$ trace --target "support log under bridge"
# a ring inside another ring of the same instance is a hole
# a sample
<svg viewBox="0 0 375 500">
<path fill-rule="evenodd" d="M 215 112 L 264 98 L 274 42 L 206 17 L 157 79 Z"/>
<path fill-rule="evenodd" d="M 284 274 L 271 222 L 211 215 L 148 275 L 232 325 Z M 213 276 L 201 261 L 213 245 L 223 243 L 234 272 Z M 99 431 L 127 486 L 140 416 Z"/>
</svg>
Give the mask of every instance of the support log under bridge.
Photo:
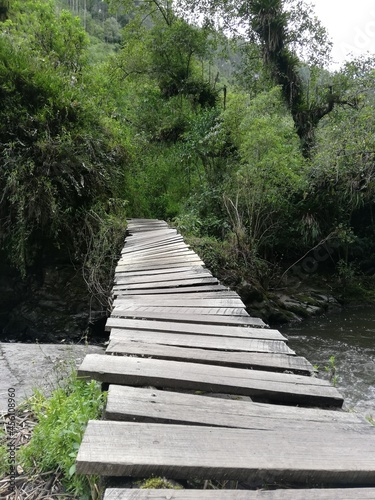
<svg viewBox="0 0 375 500">
<path fill-rule="evenodd" d="M 162 221 L 131 219 L 128 223 L 128 235 L 115 274 L 113 310 L 106 324 L 111 336 L 105 355 L 87 355 L 79 369 L 79 376 L 95 379 L 109 386 L 107 404 L 103 420 L 89 422 L 77 458 L 77 473 L 111 477 L 140 478 L 160 476 L 175 480 L 198 479 L 238 485 L 238 489 L 217 489 L 149 490 L 107 487 L 104 500 L 183 499 L 232 500 L 259 499 L 272 500 L 375 499 L 375 428 L 359 416 L 342 411 L 343 396 L 326 381 L 316 377 L 312 365 L 289 348 L 286 339 L 279 331 L 269 328 L 258 318 L 250 317 L 238 295 L 219 283 L 177 232 Z"/>
</svg>

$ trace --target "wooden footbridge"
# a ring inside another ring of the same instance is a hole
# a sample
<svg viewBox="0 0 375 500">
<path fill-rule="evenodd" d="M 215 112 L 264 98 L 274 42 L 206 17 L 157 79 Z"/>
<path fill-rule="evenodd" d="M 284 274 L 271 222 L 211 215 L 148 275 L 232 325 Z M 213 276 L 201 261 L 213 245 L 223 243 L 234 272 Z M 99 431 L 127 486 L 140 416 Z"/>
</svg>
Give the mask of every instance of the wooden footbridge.
<svg viewBox="0 0 375 500">
<path fill-rule="evenodd" d="M 89 422 L 77 458 L 77 473 L 142 478 L 160 476 L 177 480 L 196 479 L 238 482 L 239 489 L 221 489 L 148 490 L 125 488 L 107 488 L 104 500 L 182 499 L 240 500 L 262 499 L 266 500 L 375 499 L 375 428 L 358 416 L 340 410 L 344 400 L 335 387 L 315 376 L 313 366 L 305 359 L 297 356 L 287 345 L 287 339 L 276 330 L 270 329 L 259 319 L 250 317 L 238 295 L 218 282 L 175 230 L 158 220 L 130 220 L 125 246 L 116 270 L 113 310 L 106 324 L 111 336 L 105 355 L 87 355 L 79 370 L 79 375 L 96 379 L 109 386 L 108 399 L 103 420 Z"/>
</svg>

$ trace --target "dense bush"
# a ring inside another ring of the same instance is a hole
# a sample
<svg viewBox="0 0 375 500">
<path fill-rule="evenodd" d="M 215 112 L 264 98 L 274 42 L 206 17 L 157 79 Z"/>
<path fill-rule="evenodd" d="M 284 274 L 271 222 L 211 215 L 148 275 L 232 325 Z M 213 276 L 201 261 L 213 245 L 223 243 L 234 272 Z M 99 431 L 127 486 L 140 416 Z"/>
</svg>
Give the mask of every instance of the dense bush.
<svg viewBox="0 0 375 500">
<path fill-rule="evenodd" d="M 61 253 L 63 257 L 79 260 L 87 248 L 87 241 L 77 238 L 87 220 L 87 213 L 101 206 L 100 211 L 109 213 L 111 207 L 107 201 L 121 194 L 123 172 L 126 158 L 124 150 L 118 145 L 114 147 L 113 134 L 105 125 L 101 114 L 85 89 L 80 72 L 79 58 L 80 48 L 69 56 L 69 48 L 75 33 L 77 40 L 84 40 L 82 29 L 68 13 L 62 13 L 58 19 L 52 17 L 54 13 L 52 2 L 45 2 L 34 14 L 34 22 L 39 28 L 30 39 L 21 34 L 22 16 L 27 14 L 20 9 L 20 24 L 5 23 L 0 38 L 0 97 L 2 104 L 0 111 L 0 189 L 2 195 L 0 202 L 0 244 L 6 248 L 7 254 L 14 265 L 25 274 L 27 268 L 36 262 L 41 262 L 50 259 L 53 254 Z M 66 42 L 58 36 L 51 19 L 56 23 L 64 19 L 61 28 L 61 32 L 69 25 L 72 31 Z M 57 38 L 48 48 L 42 42 L 47 36 L 48 28 L 52 39 Z M 99 231 L 100 223 L 98 218 L 95 232 Z"/>
</svg>

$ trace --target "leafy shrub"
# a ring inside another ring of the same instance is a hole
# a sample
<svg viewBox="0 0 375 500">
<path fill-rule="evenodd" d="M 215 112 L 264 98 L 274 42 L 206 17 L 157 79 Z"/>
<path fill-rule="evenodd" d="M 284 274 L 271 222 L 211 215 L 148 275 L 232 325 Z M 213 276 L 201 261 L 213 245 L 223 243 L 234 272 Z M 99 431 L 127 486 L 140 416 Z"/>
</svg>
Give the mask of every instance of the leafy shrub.
<svg viewBox="0 0 375 500">
<path fill-rule="evenodd" d="M 71 74 L 64 69 L 57 69 L 33 49 L 19 46 L 11 37 L 0 36 L 0 97 L 2 104 L 0 111 L 0 190 L 2 194 L 0 201 L 0 245 L 6 248 L 7 254 L 12 263 L 25 275 L 27 268 L 38 260 L 43 261 L 59 250 L 63 255 L 75 258 L 84 252 L 85 242 L 80 242 L 74 237 L 85 222 L 85 213 L 98 204 L 106 206 L 108 198 L 115 198 L 122 188 L 121 169 L 127 156 L 120 147 L 113 148 L 111 133 L 104 125 L 100 113 L 83 93 L 81 87 L 71 80 Z"/>
<path fill-rule="evenodd" d="M 68 491 L 81 496 L 82 499 L 97 498 L 96 489 L 97 477 L 75 476 L 75 462 L 78 450 L 87 424 L 90 419 L 100 418 L 104 407 L 106 394 L 101 392 L 100 384 L 94 381 L 88 382 L 84 380 L 79 380 L 74 372 L 66 382 L 65 386 L 54 391 L 49 399 L 40 392 L 36 391 L 33 397 L 27 403 L 31 408 L 38 422 L 34 429 L 32 437 L 28 445 L 20 449 L 18 459 L 27 473 L 32 474 L 61 470 L 63 477 L 63 481 Z"/>
</svg>

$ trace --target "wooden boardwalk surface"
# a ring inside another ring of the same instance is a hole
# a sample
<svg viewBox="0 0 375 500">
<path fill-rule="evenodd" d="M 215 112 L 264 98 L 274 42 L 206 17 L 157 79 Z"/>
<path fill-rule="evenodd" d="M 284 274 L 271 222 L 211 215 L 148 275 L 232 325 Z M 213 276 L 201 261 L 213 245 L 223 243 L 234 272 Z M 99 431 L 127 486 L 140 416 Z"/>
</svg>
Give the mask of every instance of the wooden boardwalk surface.
<svg viewBox="0 0 375 500">
<path fill-rule="evenodd" d="M 173 479 L 233 480 L 242 482 L 246 490 L 143 490 L 107 488 L 104 500 L 183 499 L 324 499 L 375 499 L 375 428 L 359 417 L 340 410 L 344 398 L 329 383 L 316 377 L 312 365 L 289 348 L 285 337 L 276 330 L 270 329 L 260 319 L 250 317 L 239 296 L 218 282 L 177 232 L 161 220 L 129 220 L 129 234 L 116 269 L 112 314 L 105 325 L 111 336 L 105 355 L 88 355 L 79 369 L 79 376 L 97 379 L 110 387 L 103 421 L 89 421 L 77 458 L 77 472 L 104 476 L 139 477 L 162 476 Z M 274 492 L 256 489 L 273 484 Z"/>
</svg>

